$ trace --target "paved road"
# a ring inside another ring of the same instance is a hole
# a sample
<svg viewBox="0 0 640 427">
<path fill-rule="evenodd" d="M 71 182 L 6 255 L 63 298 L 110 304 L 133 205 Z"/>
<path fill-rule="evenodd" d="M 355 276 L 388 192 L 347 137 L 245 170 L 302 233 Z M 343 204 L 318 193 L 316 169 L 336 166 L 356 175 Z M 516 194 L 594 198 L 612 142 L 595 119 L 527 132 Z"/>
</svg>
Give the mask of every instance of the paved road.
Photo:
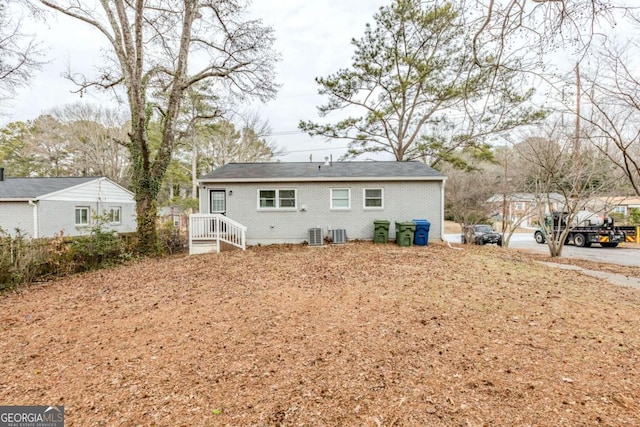
<svg viewBox="0 0 640 427">
<path fill-rule="evenodd" d="M 640 245 L 624 244 L 615 248 L 603 248 L 598 245 L 594 245 L 588 248 L 580 248 L 570 245 L 566 245 L 563 249 L 562 257 L 583 259 L 592 261 L 640 267 Z M 509 246 L 510 249 L 528 250 L 549 255 L 549 250 L 547 244 L 537 244 L 534 239 L 532 229 L 531 233 L 517 233 L 512 236 Z M 460 234 L 445 234 L 445 240 L 454 243 L 460 243 Z"/>
</svg>

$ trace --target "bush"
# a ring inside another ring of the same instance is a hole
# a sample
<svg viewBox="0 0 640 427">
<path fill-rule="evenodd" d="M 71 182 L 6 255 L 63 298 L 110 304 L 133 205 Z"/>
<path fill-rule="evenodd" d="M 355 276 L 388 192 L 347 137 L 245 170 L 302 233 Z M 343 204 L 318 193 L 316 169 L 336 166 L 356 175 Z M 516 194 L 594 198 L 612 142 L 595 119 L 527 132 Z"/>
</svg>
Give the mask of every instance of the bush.
<svg viewBox="0 0 640 427">
<path fill-rule="evenodd" d="M 100 228 L 94 228 L 89 236 L 82 236 L 74 238 L 70 245 L 69 256 L 69 260 L 73 266 L 73 271 L 84 271 L 91 270 L 118 263 L 121 257 L 124 253 L 124 247 L 122 242 L 114 231 L 105 231 Z"/>
<path fill-rule="evenodd" d="M 89 236 L 65 237 L 62 234 L 53 238 L 30 239 L 18 231 L 14 238 L 0 230 L 0 290 L 12 288 L 17 285 L 75 273 L 119 264 L 133 257 L 131 249 L 135 243 L 130 234 L 118 235 L 112 231 L 105 231 L 99 227 L 95 227 Z"/>
<path fill-rule="evenodd" d="M 632 225 L 640 226 L 640 209 L 636 208 L 632 208 L 630 209 L 629 218 L 629 223 Z"/>
<path fill-rule="evenodd" d="M 173 254 L 184 251 L 188 242 L 186 235 L 177 226 L 176 228 L 172 222 L 164 222 L 158 231 L 158 239 L 163 253 Z"/>
<path fill-rule="evenodd" d="M 623 224 L 625 219 L 624 214 L 617 212 L 612 212 L 608 215 L 614 220 L 614 224 Z"/>
<path fill-rule="evenodd" d="M 49 258 L 48 241 L 29 239 L 21 230 L 17 229 L 14 238 L 0 229 L 0 289 L 10 288 L 18 284 L 35 281 L 49 274 L 48 268 Z"/>
</svg>

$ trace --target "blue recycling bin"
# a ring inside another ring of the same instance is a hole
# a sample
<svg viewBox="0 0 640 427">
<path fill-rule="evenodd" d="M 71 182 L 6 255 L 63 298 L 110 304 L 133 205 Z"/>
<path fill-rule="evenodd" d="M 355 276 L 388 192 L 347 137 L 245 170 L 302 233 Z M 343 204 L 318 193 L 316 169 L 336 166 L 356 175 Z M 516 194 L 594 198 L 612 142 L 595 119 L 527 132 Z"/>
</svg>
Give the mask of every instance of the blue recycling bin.
<svg viewBox="0 0 640 427">
<path fill-rule="evenodd" d="M 414 219 L 413 222 L 416 225 L 414 233 L 414 245 L 419 246 L 427 246 L 428 244 L 430 224 L 429 220 L 419 219 Z"/>
</svg>

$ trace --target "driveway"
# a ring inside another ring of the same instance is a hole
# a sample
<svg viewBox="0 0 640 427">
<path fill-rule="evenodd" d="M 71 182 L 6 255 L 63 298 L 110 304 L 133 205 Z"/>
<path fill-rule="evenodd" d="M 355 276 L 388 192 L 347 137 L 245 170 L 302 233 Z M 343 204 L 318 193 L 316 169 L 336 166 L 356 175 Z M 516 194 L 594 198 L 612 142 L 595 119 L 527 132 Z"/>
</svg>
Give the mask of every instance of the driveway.
<svg viewBox="0 0 640 427">
<path fill-rule="evenodd" d="M 570 245 L 566 245 L 563 249 L 562 256 L 568 258 L 574 258 L 598 262 L 640 267 L 640 245 L 630 244 L 624 244 L 615 248 L 603 248 L 598 245 L 587 248 L 581 248 Z M 549 254 L 549 250 L 547 244 L 539 244 L 535 242 L 533 235 L 533 229 L 530 233 L 515 233 L 512 237 L 509 244 L 509 248 L 513 249 L 531 251 L 544 254 Z M 451 243 L 461 243 L 460 234 L 445 234 L 445 240 Z"/>
</svg>

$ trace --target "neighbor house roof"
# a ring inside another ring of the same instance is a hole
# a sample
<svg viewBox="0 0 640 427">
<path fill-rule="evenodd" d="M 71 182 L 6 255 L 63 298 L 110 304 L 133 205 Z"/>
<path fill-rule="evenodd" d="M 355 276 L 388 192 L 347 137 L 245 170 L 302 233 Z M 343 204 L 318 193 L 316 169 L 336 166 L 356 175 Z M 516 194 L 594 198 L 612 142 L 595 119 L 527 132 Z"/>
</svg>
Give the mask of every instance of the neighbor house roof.
<svg viewBox="0 0 640 427">
<path fill-rule="evenodd" d="M 23 178 L 5 177 L 0 183 L 0 200 L 4 200 L 8 199 L 15 200 L 23 200 L 36 199 L 45 195 L 70 188 L 79 185 L 99 179 L 101 177 L 57 177 Z"/>
<path fill-rule="evenodd" d="M 607 205 L 614 206 L 640 206 L 640 198 L 631 196 L 627 197 L 628 196 L 615 196 L 613 197 L 603 197 L 597 198 L 602 202 Z"/>
<path fill-rule="evenodd" d="M 558 193 L 553 192 L 546 194 L 520 193 L 512 193 L 506 194 L 506 200 L 510 202 L 534 202 L 538 200 L 544 202 L 550 200 L 560 202 L 564 202 L 564 196 Z M 501 194 L 495 194 L 489 198 L 486 202 L 492 203 L 503 202 L 505 195 Z"/>
<path fill-rule="evenodd" d="M 434 169 L 420 162 L 414 161 L 408 162 L 386 161 L 362 161 L 360 162 L 333 162 L 329 163 L 315 162 L 287 162 L 265 163 L 229 163 L 209 173 L 201 178 L 200 182 L 226 182 L 305 181 L 366 181 L 419 180 L 444 181 L 446 177 Z"/>
</svg>

